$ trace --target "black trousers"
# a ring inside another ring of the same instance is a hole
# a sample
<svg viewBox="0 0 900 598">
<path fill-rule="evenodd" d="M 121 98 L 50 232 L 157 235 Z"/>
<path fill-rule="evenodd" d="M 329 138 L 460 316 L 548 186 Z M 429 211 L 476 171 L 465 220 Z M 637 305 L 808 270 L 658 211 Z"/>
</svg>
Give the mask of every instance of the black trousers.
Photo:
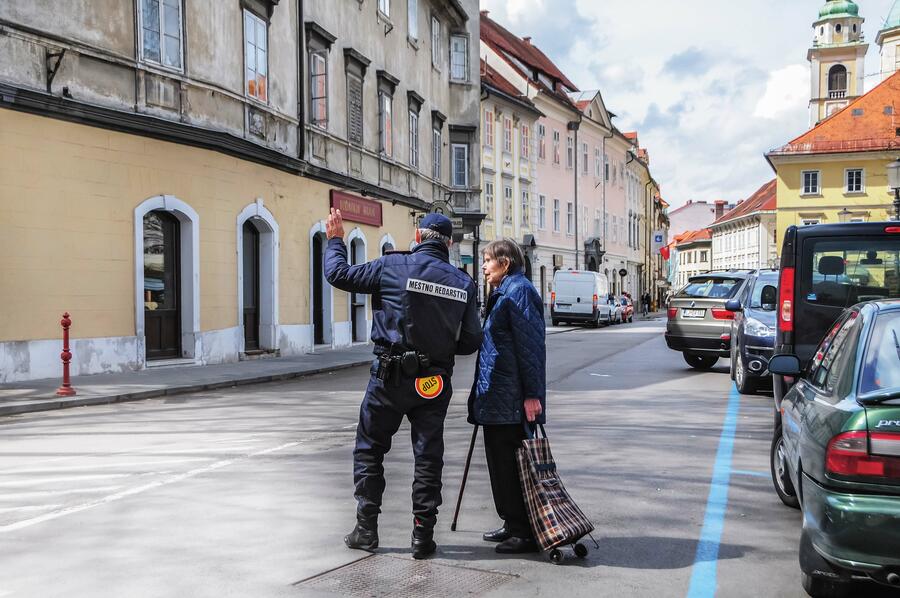
<svg viewBox="0 0 900 598">
<path fill-rule="evenodd" d="M 381 511 L 382 497 L 385 487 L 383 460 L 386 453 L 390 450 L 393 437 L 405 416 L 411 423 L 411 439 L 415 462 L 412 496 L 413 515 L 425 526 L 433 528 L 441 501 L 443 454 L 444 450 L 443 435 L 444 422 L 452 391 L 449 376 L 443 375 L 444 389 L 434 399 L 424 399 L 416 393 L 413 378 L 402 378 L 398 384 L 378 380 L 374 374 L 378 366 L 373 366 L 372 373 L 360 411 L 354 453 L 354 482 L 358 516 L 365 519 L 375 519 Z"/>
<path fill-rule="evenodd" d="M 525 428 L 520 424 L 512 425 L 483 425 L 485 452 L 495 507 L 500 518 L 505 521 L 507 528 L 514 537 L 531 538 L 533 535 L 528 518 L 518 472 L 516 451 L 526 437 Z"/>
</svg>

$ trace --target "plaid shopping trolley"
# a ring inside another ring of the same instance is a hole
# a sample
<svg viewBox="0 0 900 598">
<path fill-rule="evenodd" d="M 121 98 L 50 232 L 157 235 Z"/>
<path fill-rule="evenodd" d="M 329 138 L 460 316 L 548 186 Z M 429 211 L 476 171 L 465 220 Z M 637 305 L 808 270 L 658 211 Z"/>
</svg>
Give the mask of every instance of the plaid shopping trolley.
<svg viewBox="0 0 900 598">
<path fill-rule="evenodd" d="M 557 564 L 562 562 L 563 555 L 559 547 L 572 544 L 576 556 L 584 559 L 589 549 L 580 540 L 594 530 L 594 526 L 572 499 L 564 486 L 556 468 L 546 433 L 541 425 L 542 438 L 538 437 L 534 428 L 527 426 L 530 438 L 523 440 L 522 447 L 517 452 L 519 475 L 530 523 L 536 539 L 542 550 L 547 551 L 551 561 Z M 599 547 L 595 540 L 595 547 Z"/>
</svg>

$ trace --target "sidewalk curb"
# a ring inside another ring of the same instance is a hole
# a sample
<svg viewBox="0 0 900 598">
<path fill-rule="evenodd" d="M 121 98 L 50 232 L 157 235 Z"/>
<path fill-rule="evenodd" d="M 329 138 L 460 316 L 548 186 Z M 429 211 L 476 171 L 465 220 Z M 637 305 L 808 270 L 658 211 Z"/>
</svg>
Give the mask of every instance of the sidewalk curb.
<svg viewBox="0 0 900 598">
<path fill-rule="evenodd" d="M 364 360 L 312 369 L 307 369 L 268 375 L 232 379 L 201 384 L 174 386 L 142 391 L 103 396 L 42 399 L 33 399 L 33 402 L 14 405 L 0 405 L 0 417 L 40 412 L 77 407 L 136 401 L 147 399 L 241 386 L 274 382 L 307 377 L 372 364 L 372 357 Z"/>
</svg>

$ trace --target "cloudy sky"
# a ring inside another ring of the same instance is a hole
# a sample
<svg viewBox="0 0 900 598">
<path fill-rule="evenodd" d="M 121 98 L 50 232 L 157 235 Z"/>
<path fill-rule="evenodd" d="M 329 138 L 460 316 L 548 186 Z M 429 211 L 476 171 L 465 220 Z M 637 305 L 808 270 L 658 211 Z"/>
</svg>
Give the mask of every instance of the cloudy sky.
<svg viewBox="0 0 900 598">
<path fill-rule="evenodd" d="M 825 0 L 755 0 L 739 2 L 720 0 L 632 0 L 625 2 L 606 0 L 481 0 L 481 8 L 490 10 L 491 17 L 519 36 L 529 36 L 582 90 L 600 89 L 608 108 L 619 117 L 613 122 L 623 131 L 638 130 L 641 144 L 650 152 L 652 173 L 662 186 L 663 197 L 676 207 L 689 200 L 743 199 L 775 175 L 762 155 L 807 130 L 810 77 L 806 53 L 813 39 L 812 24 Z M 874 40 L 894 0 L 856 0 L 866 21 L 863 30 L 870 45 L 866 73 L 879 72 L 878 50 Z M 867 76 L 867 90 L 877 81 L 877 76 Z"/>
</svg>

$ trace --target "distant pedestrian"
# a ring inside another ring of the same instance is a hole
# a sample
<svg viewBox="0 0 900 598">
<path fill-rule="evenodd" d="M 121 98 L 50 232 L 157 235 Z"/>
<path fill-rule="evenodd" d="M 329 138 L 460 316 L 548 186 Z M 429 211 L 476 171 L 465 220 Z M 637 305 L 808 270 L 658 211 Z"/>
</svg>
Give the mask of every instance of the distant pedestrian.
<svg viewBox="0 0 900 598">
<path fill-rule="evenodd" d="M 537 545 L 530 526 L 518 474 L 516 452 L 526 437 L 525 422 L 544 423 L 546 374 L 545 326 L 542 301 L 539 293 L 523 273 L 524 257 L 517 243 L 507 238 L 490 242 L 484 249 L 483 272 L 490 285 L 495 289 L 488 299 L 483 341 L 476 365 L 475 381 L 468 402 L 468 422 L 484 427 L 485 452 L 496 511 L 504 525 L 483 535 L 483 540 L 497 542 L 496 552 L 512 554 L 537 551 Z"/>
<path fill-rule="evenodd" d="M 651 299 L 650 293 L 648 292 L 643 294 L 642 299 L 642 313 L 644 317 L 647 317 L 650 309 Z"/>
<path fill-rule="evenodd" d="M 417 245 L 412 251 L 392 253 L 360 265 L 348 265 L 340 210 L 332 209 L 326 224 L 328 243 L 325 258 L 325 273 L 328 281 L 337 288 L 351 293 L 366 293 L 374 295 L 372 337 L 376 359 L 360 410 L 354 453 L 354 480 L 357 505 L 357 525 L 344 540 L 347 547 L 371 551 L 378 547 L 377 522 L 385 486 L 383 460 L 404 417 L 410 422 L 415 467 L 412 494 L 414 522 L 411 543 L 413 557 L 421 560 L 436 551 L 433 532 L 441 499 L 444 421 L 452 393 L 451 380 L 455 354 L 471 354 L 478 349 L 482 337 L 476 304 L 476 288 L 472 278 L 449 263 L 449 249 L 452 237 L 452 222 L 441 214 L 427 214 L 414 233 Z"/>
</svg>

